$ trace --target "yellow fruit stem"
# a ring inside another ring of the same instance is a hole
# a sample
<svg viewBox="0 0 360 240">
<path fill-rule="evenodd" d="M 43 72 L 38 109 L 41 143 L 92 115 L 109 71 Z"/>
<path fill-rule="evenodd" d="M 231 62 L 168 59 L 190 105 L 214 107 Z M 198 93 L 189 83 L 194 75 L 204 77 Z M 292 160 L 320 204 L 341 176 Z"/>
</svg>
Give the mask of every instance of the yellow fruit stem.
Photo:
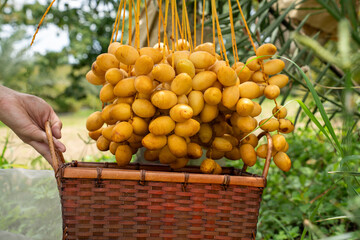
<svg viewBox="0 0 360 240">
<path fill-rule="evenodd" d="M 164 38 L 163 42 L 165 46 L 166 45 L 168 50 L 170 49 L 169 47 L 167 35 L 167 26 L 168 12 L 169 0 L 165 0 L 165 21 L 163 22 L 164 26 L 164 30 L 163 28 L 164 34 Z"/>
<path fill-rule="evenodd" d="M 174 21 L 176 17 L 175 16 L 175 5 L 174 0 L 171 0 L 171 4 L 172 18 L 172 34 L 171 38 L 172 42 L 172 68 L 174 68 L 174 55 L 175 47 L 174 36 L 175 38 L 174 33 Z M 176 26 L 176 23 L 175 24 Z"/>
<path fill-rule="evenodd" d="M 218 17 L 216 9 L 215 0 L 212 0 L 213 4 L 213 9 L 215 16 L 216 23 L 218 35 L 218 41 L 220 46 L 220 50 L 222 46 L 223 50 L 224 56 L 225 57 L 226 65 L 229 66 L 229 62 L 227 56 L 226 50 L 222 36 L 221 29 L 219 23 Z"/>
<path fill-rule="evenodd" d="M 237 46 L 236 41 L 234 27 L 233 15 L 232 11 L 231 0 L 228 0 L 229 8 L 230 22 L 231 30 L 232 42 L 233 55 L 235 63 L 239 61 L 237 50 Z"/>
<path fill-rule="evenodd" d="M 214 53 L 216 53 L 216 49 L 215 34 L 215 16 L 214 12 L 213 3 L 211 3 L 212 5 L 212 29 L 213 39 L 213 43 Z M 220 50 L 221 58 L 223 58 L 222 56 L 222 52 L 220 47 Z"/>
<path fill-rule="evenodd" d="M 176 17 L 177 25 L 179 28 L 180 35 L 181 39 L 184 39 L 185 38 L 183 34 L 182 25 L 181 26 L 177 10 L 177 4 L 175 0 L 175 13 Z M 176 44 L 178 40 L 177 30 L 176 33 Z M 179 50 L 178 48 L 175 50 Z"/>
<path fill-rule="evenodd" d="M 198 1 L 194 0 L 194 23 L 193 27 L 194 33 L 194 49 L 196 46 L 196 22 L 197 22 L 196 20 L 197 10 L 196 6 L 197 8 L 196 4 L 197 6 L 197 2 Z"/>
<path fill-rule="evenodd" d="M 237 0 L 237 4 L 243 20 L 247 33 L 249 37 L 249 39 L 254 49 L 255 54 L 256 52 L 256 47 L 252 39 L 249 28 L 248 27 L 247 23 L 242 10 L 239 0 Z"/>
<path fill-rule="evenodd" d="M 201 44 L 203 44 L 203 40 L 204 26 L 204 21 L 205 7 L 205 0 L 203 0 L 203 4 L 202 15 L 202 20 L 201 35 Z"/>
<path fill-rule="evenodd" d="M 120 16 L 121 8 L 123 1 L 124 0 L 121 0 L 120 4 L 119 4 L 116 16 L 115 21 L 113 28 L 113 29 L 111 37 L 110 44 L 113 42 L 114 34 L 119 21 Z M 116 42 L 116 37 L 115 40 Z"/>
<path fill-rule="evenodd" d="M 150 44 L 149 34 L 148 19 L 147 4 L 147 2 L 148 1 L 144 0 L 145 2 L 145 7 L 146 21 L 147 36 L 147 45 L 149 48 Z"/>
<path fill-rule="evenodd" d="M 125 30 L 124 28 L 125 24 L 125 20 L 126 4 L 127 0 L 125 0 L 124 3 L 123 11 L 122 24 L 122 30 L 120 43 L 122 44 L 123 42 L 124 30 Z"/>
<path fill-rule="evenodd" d="M 136 25 L 135 43 L 135 44 L 138 51 L 139 53 L 140 51 L 140 28 L 139 24 L 140 8 L 140 0 L 137 0 L 137 8 L 135 13 Z"/>
<path fill-rule="evenodd" d="M 191 35 L 192 37 L 189 21 L 188 16 L 187 9 L 186 5 L 185 0 L 183 0 L 184 4 L 183 2 L 185 9 L 185 14 L 184 12 L 185 16 L 186 24 L 187 34 L 190 46 L 190 52 L 194 51 L 193 50 L 192 39 Z"/>
<path fill-rule="evenodd" d="M 246 28 L 247 33 L 249 37 L 249 39 L 254 49 L 255 54 L 256 56 L 256 47 L 252 39 L 247 23 L 242 11 L 241 4 L 240 6 L 239 0 L 237 0 L 237 4 L 239 8 L 242 18 Z M 263 74 L 266 84 L 269 85 L 268 80 L 268 76 L 264 73 L 263 62 L 261 59 L 259 60 L 260 64 L 261 70 Z M 275 104 L 278 108 L 278 105 L 276 99 L 274 99 Z"/>
<path fill-rule="evenodd" d="M 50 9 L 55 1 L 56 0 L 53 0 L 48 7 L 41 19 L 37 27 L 36 31 L 33 36 L 30 46 L 32 46 L 34 42 L 36 36 L 42 23 Z"/>
<path fill-rule="evenodd" d="M 116 28 L 115 37 L 114 41 L 117 41 L 117 38 L 120 24 L 121 16 L 121 12 L 123 9 L 124 8 L 125 8 L 125 4 L 121 9 L 120 14 L 119 12 L 119 17 Z M 119 8 L 122 4 L 123 0 L 122 0 L 119 6 Z M 125 11 L 125 9 L 123 10 Z"/>
<path fill-rule="evenodd" d="M 128 8 L 129 14 L 129 21 L 128 36 L 129 34 L 128 39 L 128 44 L 131 45 L 132 39 L 132 1 L 134 0 L 129 0 L 129 10 Z"/>
<path fill-rule="evenodd" d="M 160 46 L 158 46 L 160 49 L 161 35 L 161 18 L 159 13 L 158 20 L 158 45 Z M 162 12 L 162 0 L 159 1 L 159 0 L 158 1 L 159 11 L 160 12 Z"/>
</svg>

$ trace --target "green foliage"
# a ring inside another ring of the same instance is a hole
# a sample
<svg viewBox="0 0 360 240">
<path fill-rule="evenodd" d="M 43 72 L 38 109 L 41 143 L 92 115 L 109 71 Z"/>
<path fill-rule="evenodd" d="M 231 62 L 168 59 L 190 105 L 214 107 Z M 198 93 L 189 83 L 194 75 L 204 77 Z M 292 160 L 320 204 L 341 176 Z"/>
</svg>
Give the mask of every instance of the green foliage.
<svg viewBox="0 0 360 240">
<path fill-rule="evenodd" d="M 41 177 L 44 173 L 36 175 L 27 178 L 22 175 L 26 173 L 19 170 L 8 170 L 0 175 L 1 184 L 0 193 L 0 215 L 2 216 L 0 219 L 0 229 L 5 230 L 9 232 L 22 234 L 34 240 L 43 240 L 45 235 L 49 239 L 60 239 L 62 234 L 61 228 L 59 223 L 61 222 L 61 214 L 54 215 L 54 209 L 58 208 L 57 212 L 60 213 L 60 208 L 58 198 L 58 189 L 57 191 L 55 180 L 52 175 L 47 174 L 47 177 Z M 41 206 L 41 210 L 40 212 L 37 206 Z M 27 174 L 32 174 L 28 172 Z"/>
<path fill-rule="evenodd" d="M 345 218 L 323 221 L 331 217 L 344 215 L 344 209 L 348 209 L 351 202 L 358 201 L 359 198 L 349 198 L 346 186 L 342 176 L 327 173 L 336 169 L 339 163 L 335 161 L 333 147 L 326 139 L 324 135 L 307 128 L 298 128 L 295 134 L 288 135 L 287 140 L 290 146 L 288 154 L 292 161 L 292 168 L 289 172 L 285 173 L 278 169 L 274 163 L 271 163 L 267 180 L 267 186 L 264 190 L 259 217 L 257 239 L 300 239 L 304 229 L 304 220 L 310 220 L 316 224 L 320 230 L 326 235 L 333 235 L 340 234 L 355 230 L 358 225 L 349 218 Z M 258 162 L 250 171 L 253 173 L 260 174 L 264 165 L 264 160 Z M 242 164 L 241 161 L 232 161 L 228 160 L 226 165 L 241 168 Z M 358 139 L 353 139 L 353 141 L 358 141 Z"/>
<path fill-rule="evenodd" d="M 0 160 L 0 169 L 4 169 L 12 167 L 11 166 L 11 165 L 7 159 L 5 158 L 5 154 L 7 150 L 9 142 L 9 135 L 7 135 L 4 139 L 4 145 L 1 151 Z"/>
</svg>

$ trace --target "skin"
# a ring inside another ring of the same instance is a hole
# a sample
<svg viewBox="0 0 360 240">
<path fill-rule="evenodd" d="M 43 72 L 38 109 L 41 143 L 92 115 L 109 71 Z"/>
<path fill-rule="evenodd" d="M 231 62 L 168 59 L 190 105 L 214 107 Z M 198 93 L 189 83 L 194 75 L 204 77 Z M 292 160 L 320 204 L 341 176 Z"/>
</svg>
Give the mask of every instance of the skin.
<svg viewBox="0 0 360 240">
<path fill-rule="evenodd" d="M 59 140 L 61 137 L 61 133 L 62 123 L 50 105 L 40 98 L 32 95 L 20 93 L 0 85 L 0 120 L 6 125 L 13 130 L 16 135 L 25 143 L 29 144 L 49 162 L 51 161 L 51 158 L 45 131 L 45 123 L 48 119 L 51 122 L 53 138 L 55 146 L 60 152 L 65 152 L 66 148 Z"/>
</svg>

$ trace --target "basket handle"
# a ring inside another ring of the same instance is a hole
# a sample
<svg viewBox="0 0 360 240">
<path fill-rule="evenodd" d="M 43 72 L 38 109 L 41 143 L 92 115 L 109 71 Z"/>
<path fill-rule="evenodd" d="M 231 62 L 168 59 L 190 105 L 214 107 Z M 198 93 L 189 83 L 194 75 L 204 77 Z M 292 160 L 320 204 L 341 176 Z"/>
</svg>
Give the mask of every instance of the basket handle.
<svg viewBox="0 0 360 240">
<path fill-rule="evenodd" d="M 271 161 L 272 155 L 273 141 L 271 135 L 267 132 L 261 132 L 257 137 L 259 141 L 263 136 L 266 136 L 267 140 L 268 148 L 267 154 L 263 171 L 262 175 L 264 179 L 266 179 L 268 174 L 269 169 Z M 247 167 L 247 166 L 245 163 L 241 171 L 246 171 Z"/>
<path fill-rule="evenodd" d="M 58 151 L 60 150 L 55 149 L 53 138 L 50 121 L 46 121 L 45 124 L 45 130 L 48 141 L 51 157 L 50 162 L 49 162 L 56 174 L 61 164 L 65 163 L 65 161 L 62 152 Z"/>
</svg>

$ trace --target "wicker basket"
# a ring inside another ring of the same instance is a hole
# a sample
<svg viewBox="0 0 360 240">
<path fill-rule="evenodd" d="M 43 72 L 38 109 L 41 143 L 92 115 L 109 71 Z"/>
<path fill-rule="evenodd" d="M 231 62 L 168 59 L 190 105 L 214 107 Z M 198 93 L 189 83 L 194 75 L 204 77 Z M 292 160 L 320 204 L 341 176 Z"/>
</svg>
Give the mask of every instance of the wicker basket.
<svg viewBox="0 0 360 240">
<path fill-rule="evenodd" d="M 60 194 L 62 206 L 64 239 L 156 239 L 255 239 L 259 209 L 263 190 L 266 185 L 266 180 L 271 158 L 271 151 L 268 152 L 262 176 L 253 175 L 246 172 L 246 165 L 243 169 L 223 168 L 222 175 L 201 174 L 199 167 L 188 167 L 174 171 L 164 165 L 148 165 L 132 164 L 124 168 L 120 168 L 114 163 L 91 163 L 77 162 L 65 163 L 61 154 L 54 149 L 50 127 L 48 122 L 46 128 L 52 159 L 51 164 L 55 172 Z M 270 150 L 272 147 L 271 136 L 267 133 L 262 133 L 258 137 L 266 135 Z"/>
</svg>

